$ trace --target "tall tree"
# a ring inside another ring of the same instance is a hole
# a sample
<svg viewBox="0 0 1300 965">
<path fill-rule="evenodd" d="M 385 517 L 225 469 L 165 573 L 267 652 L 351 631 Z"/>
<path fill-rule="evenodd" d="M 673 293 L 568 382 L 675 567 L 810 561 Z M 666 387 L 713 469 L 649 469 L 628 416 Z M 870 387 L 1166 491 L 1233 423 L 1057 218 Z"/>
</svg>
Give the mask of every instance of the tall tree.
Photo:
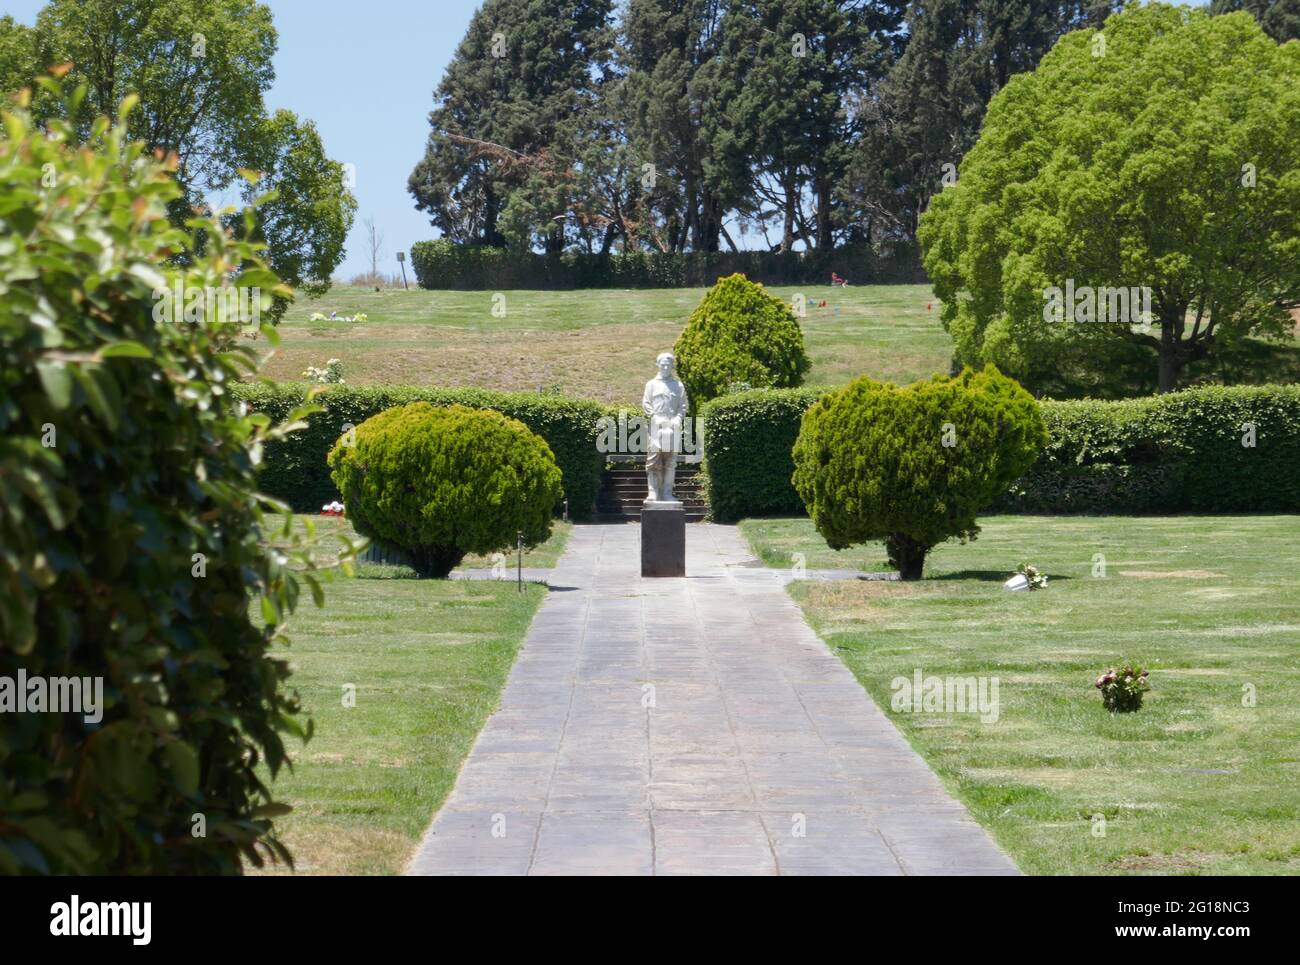
<svg viewBox="0 0 1300 965">
<path fill-rule="evenodd" d="M 1266 33 L 1276 41 L 1282 43 L 1294 39 L 1300 39 L 1300 0 L 1212 0 L 1210 7 L 1211 13 L 1216 15 L 1244 10 L 1254 16 Z"/>
<path fill-rule="evenodd" d="M 88 88 L 77 121 L 86 132 L 95 116 L 114 118 L 127 92 L 139 94 L 139 106 L 126 118 L 129 133 L 155 151 L 177 155 L 176 177 L 184 193 L 172 206 L 173 219 L 180 225 L 209 196 L 239 183 L 240 168 L 262 170 L 258 193 L 276 188 L 280 196 L 259 213 L 269 250 L 267 258 L 287 284 L 322 291 L 341 260 L 355 205 L 340 165 L 328 159 L 314 126 L 285 111 L 269 117 L 262 96 L 274 80 L 273 59 L 278 40 L 269 7 L 254 0 L 52 0 L 38 14 L 34 34 L 39 64 L 74 63 L 70 78 Z"/>
<path fill-rule="evenodd" d="M 961 164 L 959 181 L 936 196 L 920 224 L 926 267 L 943 302 L 942 317 L 961 363 L 990 361 L 1038 386 L 1067 359 L 1104 380 L 1117 349 L 1136 348 L 1157 376 L 1160 392 L 1175 389 L 1187 363 L 1210 357 L 1248 335 L 1283 337 L 1295 327 L 1287 310 L 1300 306 L 1300 45 L 1278 45 L 1244 12 L 1215 17 L 1200 9 L 1155 4 L 1129 7 L 1106 21 L 1103 47 L 1087 32 L 1065 36 L 1033 71 L 1002 90 L 990 106 L 980 138 Z M 1134 302 L 1148 302 L 1148 315 Z"/>
<path fill-rule="evenodd" d="M 839 191 L 866 237 L 914 239 L 918 220 L 931 198 L 955 172 L 961 158 L 976 140 L 988 101 L 1016 74 L 1032 70 L 1062 34 L 1083 27 L 1099 27 L 1119 3 L 1100 0 L 916 0 L 908 5 L 905 48 L 883 83 L 862 93 L 852 106 L 863 133 Z"/>
<path fill-rule="evenodd" d="M 30 83 L 39 70 L 36 53 L 34 33 L 24 25 L 16 22 L 10 15 L 0 16 L 0 98 Z"/>
<path fill-rule="evenodd" d="M 645 233 L 661 251 L 719 250 L 724 215 L 731 201 L 706 173 L 705 116 L 719 108 L 709 66 L 720 54 L 720 32 L 724 0 L 630 0 L 623 18 L 620 61 L 627 74 L 623 81 L 623 106 L 628 139 L 642 165 L 652 164 L 649 212 L 655 224 Z"/>
<path fill-rule="evenodd" d="M 475 14 L 435 94 L 435 106 L 429 117 L 431 131 L 425 155 L 417 164 L 407 184 L 416 204 L 447 237 L 459 243 L 505 245 L 501 219 L 512 194 L 546 166 L 546 157 L 562 128 L 582 122 L 596 99 L 597 86 L 608 69 L 613 40 L 611 18 L 612 0 L 487 0 Z M 553 220 L 563 212 L 535 197 L 517 204 L 511 216 L 516 236 L 519 223 L 531 220 L 545 250 L 561 250 L 565 240 L 563 226 Z"/>
<path fill-rule="evenodd" d="M 331 273 L 344 257 L 346 238 L 354 219 L 357 201 L 343 186 L 346 175 L 342 164 L 329 158 L 313 121 L 301 121 L 290 111 L 280 109 L 248 133 L 244 156 L 250 167 L 262 173 L 262 180 L 244 187 L 245 200 L 251 201 L 254 195 L 271 189 L 275 195 L 258 207 L 256 227 L 259 239 L 267 242 L 266 260 L 281 278 L 309 294 L 320 295 L 329 288 Z M 277 303 L 276 318 L 286 306 Z"/>
<path fill-rule="evenodd" d="M 762 221 L 767 215 L 760 206 L 766 201 L 781 224 L 780 251 L 790 250 L 798 237 L 810 248 L 829 248 L 834 239 L 833 193 L 849 160 L 852 127 L 847 104 L 854 92 L 884 72 L 892 36 L 903 15 L 901 3 L 828 0 L 733 0 L 723 20 L 722 100 L 726 105 L 725 136 L 719 138 L 715 169 L 727 183 L 748 176 L 754 199 L 753 213 Z M 812 197 L 812 211 L 805 211 L 805 193 Z"/>
</svg>

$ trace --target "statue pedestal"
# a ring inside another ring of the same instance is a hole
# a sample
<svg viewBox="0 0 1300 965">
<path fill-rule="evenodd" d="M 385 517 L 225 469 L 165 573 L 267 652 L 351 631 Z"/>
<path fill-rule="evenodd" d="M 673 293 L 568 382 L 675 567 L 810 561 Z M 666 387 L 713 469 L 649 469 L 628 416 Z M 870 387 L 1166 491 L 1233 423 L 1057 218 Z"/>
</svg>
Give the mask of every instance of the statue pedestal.
<svg viewBox="0 0 1300 965">
<path fill-rule="evenodd" d="M 685 508 L 681 501 L 648 501 L 643 504 L 641 516 L 641 577 L 685 577 Z"/>
</svg>

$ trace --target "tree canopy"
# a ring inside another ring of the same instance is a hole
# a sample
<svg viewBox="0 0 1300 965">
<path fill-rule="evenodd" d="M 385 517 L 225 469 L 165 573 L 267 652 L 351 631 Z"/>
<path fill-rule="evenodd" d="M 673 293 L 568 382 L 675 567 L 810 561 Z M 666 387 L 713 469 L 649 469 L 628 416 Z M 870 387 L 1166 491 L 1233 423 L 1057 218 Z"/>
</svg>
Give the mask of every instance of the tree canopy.
<svg viewBox="0 0 1300 965">
<path fill-rule="evenodd" d="M 1033 72 L 1016 76 L 991 102 L 979 140 L 961 163 L 957 183 L 937 195 L 920 223 L 924 262 L 943 304 L 943 322 L 953 337 L 958 361 L 973 364 L 991 361 L 1040 390 L 1067 383 L 1105 388 L 1114 365 L 1139 357 L 1156 374 L 1162 392 L 1174 388 L 1184 367 L 1249 334 L 1282 336 L 1292 323 L 1286 309 L 1300 304 L 1300 44 L 1278 45 L 1244 12 L 1214 17 L 1203 10 L 1157 4 L 1127 9 L 1107 20 L 1103 31 L 1080 30 L 1064 37 Z M 1149 299 L 1149 319 L 1132 307 Z M 1062 291 L 1073 294 L 1073 304 L 1060 305 Z"/>
<path fill-rule="evenodd" d="M 129 134 L 153 151 L 178 158 L 174 176 L 183 191 L 172 203 L 172 221 L 179 226 L 211 196 L 246 183 L 238 177 L 241 168 L 261 171 L 257 194 L 275 190 L 281 195 L 259 212 L 269 260 L 290 286 L 324 287 L 340 261 L 355 207 L 340 164 L 329 160 L 314 126 L 284 111 L 269 115 L 262 96 L 273 82 L 277 35 L 269 6 L 254 0 L 49 0 L 31 29 L 0 19 L 0 81 L 8 91 L 30 83 L 34 73 L 56 63 L 72 63 L 68 84 L 83 84 L 88 92 L 71 120 L 82 137 L 88 137 L 95 117 L 117 118 L 118 107 L 129 92 L 139 96 L 139 107 L 125 120 Z M 47 117 L 64 109 L 54 100 L 37 101 L 33 108 Z"/>
</svg>

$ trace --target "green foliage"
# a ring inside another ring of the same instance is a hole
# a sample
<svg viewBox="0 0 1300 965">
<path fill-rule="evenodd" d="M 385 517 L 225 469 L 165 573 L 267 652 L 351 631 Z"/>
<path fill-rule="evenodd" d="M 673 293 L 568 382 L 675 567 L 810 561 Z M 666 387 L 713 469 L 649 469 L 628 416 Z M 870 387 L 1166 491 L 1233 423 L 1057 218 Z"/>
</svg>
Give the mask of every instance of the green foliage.
<svg viewBox="0 0 1300 965">
<path fill-rule="evenodd" d="M 457 245 L 445 239 L 413 243 L 409 257 L 417 280 L 422 288 L 438 290 L 555 290 L 559 289 L 707 287 L 724 275 L 738 273 L 764 284 L 827 284 L 832 270 L 856 283 L 923 283 L 916 247 L 905 243 L 883 246 L 878 250 L 861 245 L 811 253 L 754 251 L 691 251 L 674 253 L 627 251 L 603 255 L 570 251 L 545 255 L 484 246 Z"/>
<path fill-rule="evenodd" d="M 342 260 L 356 204 L 344 181 L 342 165 L 327 158 L 315 126 L 286 111 L 269 112 L 262 97 L 273 81 L 278 38 L 269 5 L 251 0 L 51 0 L 39 13 L 32 37 L 41 64 L 73 63 L 72 79 L 86 83 L 88 94 L 71 118 L 84 138 L 97 116 L 113 117 L 121 100 L 130 92 L 139 95 L 139 108 L 126 120 L 130 136 L 143 141 L 149 149 L 178 155 L 174 176 L 183 190 L 168 210 L 174 225 L 183 226 L 194 208 L 237 185 L 246 201 L 273 189 L 277 195 L 258 208 L 255 236 L 270 245 L 265 257 L 286 284 L 314 293 L 327 290 L 332 272 Z M 241 170 L 257 170 L 262 176 L 254 189 L 240 179 Z M 273 321 L 283 312 L 286 301 L 277 298 L 270 307 Z M 59 111 L 58 105 L 40 102 L 44 112 Z M 230 218 L 227 225 L 238 230 L 238 219 Z"/>
<path fill-rule="evenodd" d="M 902 3 L 847 3 L 840 0 L 735 0 L 725 5 L 716 110 L 708 131 L 713 149 L 706 170 L 735 197 L 742 199 L 742 211 L 760 221 L 780 224 L 780 251 L 792 251 L 796 237 L 809 249 L 831 249 L 839 227 L 833 215 L 833 194 L 847 166 L 858 121 L 848 104 L 886 70 L 892 34 L 901 26 Z M 803 198 L 812 195 L 814 210 L 805 213 Z"/>
<path fill-rule="evenodd" d="M 1145 512 L 1300 512 L 1300 477 L 1294 469 L 1300 462 L 1300 386 L 1262 386 L 1258 387 L 1205 387 L 1144 399 L 1107 402 L 1084 400 L 1041 404 L 1051 439 L 1034 466 L 1010 488 L 999 508 L 1020 512 L 1122 513 Z"/>
<path fill-rule="evenodd" d="M 701 408 L 706 457 L 702 469 L 705 490 L 713 519 L 720 522 L 732 522 L 745 517 L 803 512 L 803 504 L 793 486 L 794 466 L 792 452 L 804 413 L 822 394 L 808 389 L 758 390 L 719 397 Z"/>
<path fill-rule="evenodd" d="M 841 187 L 845 221 L 878 225 L 878 230 L 915 236 L 918 219 L 933 195 L 944 187 L 945 165 L 956 165 L 976 141 L 989 99 L 1016 74 L 1031 70 L 1064 33 L 1087 26 L 1100 27 L 1106 15 L 1121 5 L 1111 0 L 1075 0 L 1068 2 L 1017 0 L 972 3 L 967 0 L 928 0 L 909 4 L 904 50 L 891 65 L 887 76 L 873 89 L 868 109 L 862 112 L 863 129 Z"/>
<path fill-rule="evenodd" d="M 1254 17 L 1269 36 L 1279 43 L 1300 38 L 1300 0 L 1211 0 L 1209 7 L 1211 13 L 1215 15 L 1245 10 Z"/>
<path fill-rule="evenodd" d="M 527 546 L 537 545 L 549 537 L 554 507 L 561 497 L 561 473 L 546 442 L 517 421 L 490 410 L 417 402 L 383 411 L 356 427 L 355 438 L 341 437 L 327 459 L 356 531 L 402 550 L 421 576 L 446 577 L 468 553 L 485 554 L 513 547 L 520 532 Z"/>
<path fill-rule="evenodd" d="M 219 315 L 201 324 L 154 322 L 155 291 L 175 282 L 157 267 L 167 253 L 185 253 L 191 265 L 180 274 L 187 287 L 221 286 L 241 264 L 235 284 L 262 287 L 264 299 L 281 289 L 252 246 L 228 237 L 213 219 L 194 218 L 184 230 L 169 225 L 168 207 L 181 193 L 169 170 L 119 126 L 100 120 L 83 133 L 58 120 L 38 125 L 22 97 L 0 132 L 0 679 L 74 677 L 102 687 L 102 720 L 93 713 L 0 712 L 0 873 L 111 874 L 239 873 L 242 863 L 289 856 L 273 832 L 272 818 L 287 811 L 261 779 L 263 764 L 274 776 L 287 761 L 283 734 L 307 737 L 296 696 L 286 692 L 289 664 L 275 653 L 301 588 L 290 564 L 310 567 L 302 552 L 271 552 L 262 542 L 263 513 L 255 476 L 263 447 L 286 434 L 263 415 L 246 416 L 226 389 L 256 368 L 256 356 L 235 323 Z M 206 256 L 189 250 L 190 238 L 200 230 L 209 236 Z M 40 92 L 51 101 L 64 97 L 60 86 L 46 77 Z M 61 103 L 72 114 L 84 89 Z M 301 573 L 320 602 L 317 578 Z M 250 597 L 262 618 L 250 621 Z"/>
<path fill-rule="evenodd" d="M 674 0 L 629 0 L 623 12 L 619 58 L 628 70 L 620 85 L 619 107 L 628 144 L 639 156 L 655 159 L 656 177 L 643 200 L 650 213 L 640 234 L 654 238 L 668 252 L 718 252 L 724 213 L 739 199 L 725 195 L 726 187 L 706 171 L 712 142 L 707 133 L 708 119 L 718 111 L 716 64 L 720 48 L 723 4 Z"/>
<path fill-rule="evenodd" d="M 977 535 L 976 517 L 1030 466 L 1048 436 L 1036 403 L 1020 386 L 990 366 L 978 373 L 967 370 L 952 378 L 938 377 L 902 388 L 862 378 L 822 398 L 805 413 L 794 449 L 794 483 L 818 529 L 833 550 L 873 540 L 884 540 L 891 560 L 905 579 L 919 578 L 925 555 L 931 547 L 952 537 L 969 540 Z"/>
<path fill-rule="evenodd" d="M 1003 512 L 1038 513 L 1300 512 L 1300 386 L 1204 387 L 1145 399 L 1046 401 L 1039 403 L 1049 439 L 1036 461 L 1001 497 L 994 508 Z M 703 408 L 707 489 L 714 518 L 727 521 L 762 515 L 805 512 L 791 481 L 793 466 L 788 447 L 798 435 L 802 414 L 819 396 L 808 389 L 738 394 L 718 399 Z M 1254 446 L 1243 446 L 1247 425 L 1254 425 Z"/>
<path fill-rule="evenodd" d="M 259 122 L 242 143 L 245 164 L 263 175 L 254 183 L 245 184 L 244 199 L 250 202 L 261 192 L 273 192 L 257 209 L 256 239 L 267 243 L 266 261 L 284 282 L 309 295 L 320 295 L 329 289 L 331 272 L 344 260 L 346 237 L 353 223 L 358 202 L 347 188 L 344 166 L 328 157 L 314 122 L 300 120 L 291 111 L 279 110 Z M 288 303 L 278 299 L 272 310 L 274 322 L 279 320 Z"/>
<path fill-rule="evenodd" d="M 756 387 L 790 388 L 800 385 L 811 364 L 804 349 L 803 334 L 789 306 L 765 292 L 762 286 L 737 273 L 717 280 L 691 315 L 674 348 L 679 373 L 690 397 L 697 405 L 724 394 L 731 383 L 744 382 Z"/>
<path fill-rule="evenodd" d="M 425 154 L 410 176 L 408 186 L 418 209 L 426 211 L 443 236 L 459 243 L 504 245 L 502 216 L 533 173 L 551 162 L 546 156 L 553 142 L 583 121 L 593 102 L 598 78 L 607 70 L 613 37 L 610 27 L 611 0 L 488 0 L 477 10 L 438 87 L 429 121 L 431 130 Z M 533 192 L 519 202 L 534 206 L 529 226 L 542 233 L 547 250 L 558 250 L 563 242 L 562 229 L 544 229 L 540 219 L 554 215 L 556 199 Z M 525 216 L 517 205 L 513 217 Z"/>
<path fill-rule="evenodd" d="M 323 411 L 309 420 L 304 430 L 268 447 L 261 482 L 264 491 L 288 503 L 298 512 L 318 513 L 321 506 L 340 497 L 326 466 L 328 453 L 349 424 L 354 427 L 386 409 L 423 400 L 437 406 L 460 405 L 497 411 L 524 424 L 547 442 L 562 473 L 564 492 L 572 519 L 586 519 L 593 510 L 606 457 L 596 449 L 600 419 L 607 412 L 599 403 L 531 393 L 508 393 L 474 389 L 445 389 L 396 386 L 355 387 L 334 385 L 316 399 Z M 230 387 L 234 396 L 272 419 L 279 419 L 302 403 L 310 387 L 299 384 L 247 383 Z"/>
<path fill-rule="evenodd" d="M 33 32 L 28 27 L 15 21 L 11 15 L 0 16 L 0 96 L 12 93 L 29 84 L 39 72 Z"/>
<path fill-rule="evenodd" d="M 1108 19 L 1102 34 L 1079 30 L 1062 38 L 1033 73 L 1017 76 L 990 104 L 979 141 L 961 163 L 958 182 L 934 198 L 917 232 L 959 363 L 993 362 L 1039 389 L 1070 380 L 1076 370 L 1104 385 L 1136 346 L 1162 391 L 1171 391 L 1188 363 L 1220 353 L 1249 334 L 1283 337 L 1294 328 L 1285 306 L 1300 303 L 1300 45 L 1276 45 L 1246 13 L 1212 17 L 1205 10 L 1154 4 L 1130 7 Z M 1053 322 L 1045 308 L 1046 292 L 1070 283 L 1079 288 L 1150 288 L 1154 329 L 1127 319 L 1076 321 Z"/>
</svg>

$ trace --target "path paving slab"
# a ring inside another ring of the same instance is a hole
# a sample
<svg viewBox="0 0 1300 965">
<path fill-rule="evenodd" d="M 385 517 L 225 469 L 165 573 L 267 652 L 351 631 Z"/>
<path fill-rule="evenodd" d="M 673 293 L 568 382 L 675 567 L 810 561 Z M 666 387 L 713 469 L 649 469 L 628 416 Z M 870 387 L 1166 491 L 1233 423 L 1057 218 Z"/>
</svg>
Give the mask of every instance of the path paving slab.
<svg viewBox="0 0 1300 965">
<path fill-rule="evenodd" d="M 791 573 L 758 567 L 736 528 L 696 523 L 687 527 L 687 577 L 642 579 L 637 526 L 577 525 L 557 566 L 543 575 L 551 590 L 535 617 L 503 692 L 500 709 L 488 719 L 445 804 L 433 821 L 408 869 L 409 874 L 578 875 L 839 875 L 1018 874 L 1014 865 L 941 783 L 841 662 L 812 631 L 784 587 Z"/>
</svg>

